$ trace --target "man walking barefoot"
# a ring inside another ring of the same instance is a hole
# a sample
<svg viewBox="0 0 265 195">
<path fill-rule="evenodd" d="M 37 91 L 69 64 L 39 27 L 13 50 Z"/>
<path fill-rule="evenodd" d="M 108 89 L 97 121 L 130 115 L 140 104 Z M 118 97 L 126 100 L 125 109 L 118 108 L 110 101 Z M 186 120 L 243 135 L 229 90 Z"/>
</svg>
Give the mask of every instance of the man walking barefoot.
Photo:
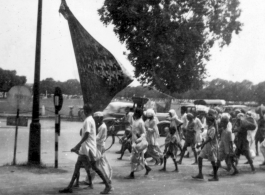
<svg viewBox="0 0 265 195">
<path fill-rule="evenodd" d="M 92 116 L 92 107 L 89 103 L 89 105 L 84 105 L 84 112 L 87 118 L 85 120 L 83 124 L 82 131 L 82 138 L 81 140 L 71 151 L 77 152 L 78 154 L 83 156 L 87 156 L 92 168 L 99 176 L 103 181 L 105 185 L 105 189 L 99 194 L 108 194 L 112 190 L 112 186 L 111 185 L 105 177 L 104 175 L 96 165 L 96 154 L 97 150 L 96 137 L 96 127 L 95 122 Z M 68 188 L 64 188 L 66 189 L 60 190 L 61 193 L 65 193 L 69 192 Z M 75 171 L 73 177 L 75 177 L 76 172 Z"/>
</svg>

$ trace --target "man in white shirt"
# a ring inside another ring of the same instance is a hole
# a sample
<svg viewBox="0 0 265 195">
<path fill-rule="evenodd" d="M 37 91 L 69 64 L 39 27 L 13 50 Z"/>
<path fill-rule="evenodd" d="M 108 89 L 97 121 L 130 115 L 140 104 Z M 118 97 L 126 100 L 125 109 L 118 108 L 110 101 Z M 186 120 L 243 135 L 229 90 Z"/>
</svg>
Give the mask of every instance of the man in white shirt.
<svg viewBox="0 0 265 195">
<path fill-rule="evenodd" d="M 97 151 L 96 134 L 96 127 L 95 122 L 92 116 L 92 106 L 90 105 L 84 105 L 83 110 L 84 108 L 84 114 L 85 114 L 87 118 L 85 120 L 83 124 L 82 131 L 82 136 L 81 140 L 75 147 L 71 149 L 71 152 L 76 152 L 79 156 L 77 164 L 79 164 L 77 165 L 83 164 L 85 167 L 89 165 L 86 164 L 90 164 L 92 168 L 99 176 L 103 181 L 106 187 L 105 187 L 104 191 L 100 192 L 100 194 L 109 194 L 109 193 L 112 189 L 111 185 L 105 177 L 101 170 L 96 166 L 96 155 Z M 79 174 L 80 166 L 76 165 L 74 173 L 71 181 L 68 187 L 64 189 L 59 191 L 61 193 L 68 193 L 72 191 L 71 189 L 73 181 L 77 178 Z M 90 177 L 89 179 L 92 186 L 92 181 Z"/>
<path fill-rule="evenodd" d="M 97 159 L 97 163 L 98 167 L 102 172 L 107 179 L 108 179 L 109 183 L 111 183 L 112 175 L 112 169 L 106 157 L 105 152 L 105 142 L 107 138 L 107 127 L 103 120 L 103 112 L 96 112 L 95 114 L 94 112 L 94 117 L 98 124 L 99 124 L 98 133 L 96 137 L 97 147 L 98 152 L 101 154 L 101 157 Z"/>
<path fill-rule="evenodd" d="M 103 121 L 103 113 L 101 112 L 96 112 L 95 114 L 94 112 L 94 117 L 95 121 L 97 121 L 99 126 L 98 131 L 98 133 L 96 137 L 97 148 L 101 153 L 102 155 L 105 151 L 105 142 L 107 138 L 107 127 L 105 123 Z"/>
</svg>

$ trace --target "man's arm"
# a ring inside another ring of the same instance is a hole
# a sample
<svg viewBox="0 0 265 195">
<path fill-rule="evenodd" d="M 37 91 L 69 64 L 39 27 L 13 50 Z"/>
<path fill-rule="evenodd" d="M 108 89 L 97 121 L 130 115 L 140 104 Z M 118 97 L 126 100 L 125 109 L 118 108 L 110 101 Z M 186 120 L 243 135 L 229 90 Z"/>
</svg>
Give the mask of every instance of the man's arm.
<svg viewBox="0 0 265 195">
<path fill-rule="evenodd" d="M 229 131 L 228 134 L 229 148 L 229 154 L 230 156 L 232 152 L 233 154 L 233 145 L 232 132 Z"/>
<path fill-rule="evenodd" d="M 177 125 L 181 124 L 182 123 L 184 122 L 176 116 L 175 115 L 174 120 L 175 120 Z"/>
<path fill-rule="evenodd" d="M 202 123 L 200 119 L 198 119 L 198 126 L 202 133 L 204 130 L 204 128 Z"/>
<path fill-rule="evenodd" d="M 210 129 L 209 128 L 210 133 L 209 131 L 209 136 L 207 140 L 200 145 L 197 146 L 197 148 L 201 147 L 202 148 L 208 143 L 213 140 L 215 136 L 215 131 L 217 130 L 214 131 Z"/>
<path fill-rule="evenodd" d="M 85 133 L 81 140 L 75 147 L 71 149 L 71 152 L 74 152 L 79 151 L 80 147 L 81 147 L 82 143 L 86 141 L 89 135 L 88 131 L 87 133 L 86 131 Z"/>
<path fill-rule="evenodd" d="M 165 145 L 164 154 L 167 152 L 168 147 L 169 143 L 166 143 Z"/>
<path fill-rule="evenodd" d="M 229 154 L 230 156 L 232 151 L 233 153 L 233 141 L 230 141 L 229 144 Z"/>
<path fill-rule="evenodd" d="M 206 144 L 212 140 L 212 138 L 208 137 L 209 138 L 205 141 L 201 143 L 203 144 L 199 145 L 198 144 L 196 148 L 201 148 L 199 147 L 203 148 Z"/>
<path fill-rule="evenodd" d="M 103 129 L 99 128 L 99 131 L 96 137 L 96 139 L 97 141 L 102 139 L 104 135 L 103 133 Z"/>
</svg>

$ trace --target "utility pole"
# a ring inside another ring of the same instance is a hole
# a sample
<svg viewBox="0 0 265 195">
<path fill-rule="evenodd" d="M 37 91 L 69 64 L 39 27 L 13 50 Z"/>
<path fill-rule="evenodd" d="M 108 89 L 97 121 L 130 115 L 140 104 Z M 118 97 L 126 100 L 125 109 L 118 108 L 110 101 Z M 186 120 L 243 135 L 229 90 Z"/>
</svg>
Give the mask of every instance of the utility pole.
<svg viewBox="0 0 265 195">
<path fill-rule="evenodd" d="M 58 153 L 59 145 L 58 140 L 59 142 L 58 136 L 60 136 L 60 116 L 59 111 L 61 110 L 63 102 L 63 98 L 61 89 L 58 87 L 55 88 L 54 97 L 55 114 L 55 168 L 58 168 Z"/>
<path fill-rule="evenodd" d="M 30 125 L 29 143 L 28 158 L 28 163 L 31 164 L 35 164 L 40 165 L 41 159 L 40 151 L 41 145 L 41 126 L 39 122 L 39 97 L 40 91 L 39 93 L 40 75 L 41 53 L 41 37 L 42 15 L 42 0 L 38 0 L 38 6 L 37 27 L 36 45 L 35 62 L 35 70 L 34 77 L 33 96 L 33 100 L 32 117 L 32 121 Z"/>
</svg>

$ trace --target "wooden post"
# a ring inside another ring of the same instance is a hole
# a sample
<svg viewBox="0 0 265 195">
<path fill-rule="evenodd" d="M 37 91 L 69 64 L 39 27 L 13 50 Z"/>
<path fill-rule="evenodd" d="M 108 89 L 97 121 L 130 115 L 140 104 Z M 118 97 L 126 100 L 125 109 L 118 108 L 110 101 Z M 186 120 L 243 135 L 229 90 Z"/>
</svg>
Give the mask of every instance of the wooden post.
<svg viewBox="0 0 265 195">
<path fill-rule="evenodd" d="M 60 130 L 60 114 L 59 116 L 58 111 L 56 111 L 55 114 L 55 168 L 58 168 L 58 149 L 59 145 L 58 140 L 59 140 L 58 138 Z"/>
<path fill-rule="evenodd" d="M 14 165 L 16 165 L 16 156 L 17 142 L 18 128 L 19 113 L 19 109 L 17 109 L 16 122 L 15 136 L 14 149 L 13 164 Z"/>
</svg>

